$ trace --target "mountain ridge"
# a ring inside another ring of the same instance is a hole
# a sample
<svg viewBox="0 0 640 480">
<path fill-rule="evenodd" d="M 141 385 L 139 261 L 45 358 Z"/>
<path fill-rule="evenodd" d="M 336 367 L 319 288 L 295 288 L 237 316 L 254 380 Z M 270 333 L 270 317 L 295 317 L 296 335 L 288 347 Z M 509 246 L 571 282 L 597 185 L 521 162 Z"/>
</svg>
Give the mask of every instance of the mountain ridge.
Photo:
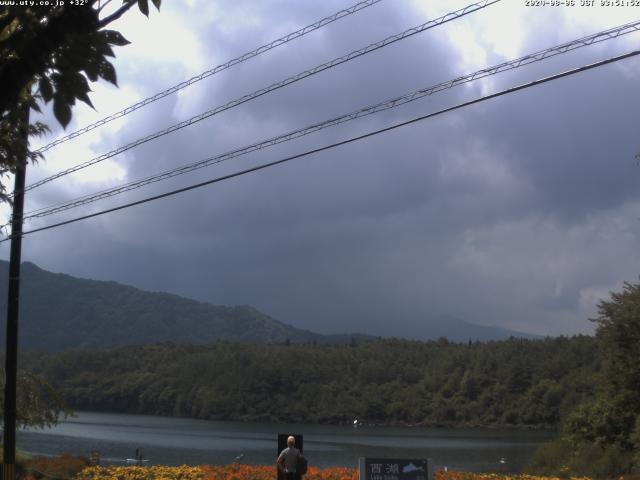
<svg viewBox="0 0 640 480">
<path fill-rule="evenodd" d="M 221 340 L 255 343 L 344 343 L 369 340 L 378 337 L 364 334 L 321 334 L 295 327 L 274 318 L 250 305 L 227 306 L 211 304 L 164 292 L 150 292 L 117 282 L 85 279 L 62 273 L 49 272 L 30 262 L 23 262 L 22 269 L 19 340 L 21 350 L 59 351 L 71 348 L 105 348 L 166 342 L 200 344 Z M 438 326 L 431 335 L 432 339 L 446 337 L 453 341 L 482 340 L 500 340 L 512 336 L 533 338 L 533 336 L 500 328 L 484 327 L 450 317 L 449 335 L 445 326 Z M 8 262 L 0 260 L 0 311 L 6 311 Z M 4 346 L 5 331 L 1 328 L 0 340 Z"/>
</svg>

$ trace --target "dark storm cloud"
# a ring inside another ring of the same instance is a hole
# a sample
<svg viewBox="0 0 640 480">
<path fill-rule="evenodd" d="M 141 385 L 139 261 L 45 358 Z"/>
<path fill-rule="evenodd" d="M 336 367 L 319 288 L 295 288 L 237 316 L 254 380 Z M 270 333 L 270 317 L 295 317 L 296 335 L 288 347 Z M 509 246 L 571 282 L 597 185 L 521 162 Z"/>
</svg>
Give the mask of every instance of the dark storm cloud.
<svg viewBox="0 0 640 480">
<path fill-rule="evenodd" d="M 444 312 L 482 324 L 501 324 L 543 334 L 588 331 L 586 317 L 599 295 L 638 274 L 638 168 L 632 157 L 640 148 L 635 130 L 638 70 L 612 67 L 498 99 L 377 137 L 183 195 L 27 238 L 24 257 L 52 270 L 127 283 L 153 290 L 166 290 L 214 303 L 251 304 L 282 320 L 321 332 L 361 331 L 377 334 L 418 332 L 421 323 Z M 131 180 L 265 138 L 472 71 L 473 66 L 461 66 L 461 51 L 449 43 L 452 25 L 435 29 L 274 93 L 132 151 L 117 160 Z M 104 137 L 94 146 L 99 153 L 119 145 L 430 18 L 404 4 L 386 2 L 215 77 L 135 114 L 115 138 Z M 387 112 L 120 197 L 105 205 L 114 205 L 329 143 L 619 52 L 627 45 L 619 41 L 466 86 Z M 277 36 L 344 6 L 341 2 L 281 2 L 229 2 L 221 5 L 229 18 L 245 18 L 229 28 L 199 18 L 204 56 L 225 59 Z M 571 39 L 545 13 L 531 18 L 522 54 Z M 139 73 L 139 89 L 154 94 L 164 77 Z M 40 192 L 42 204 L 60 194 L 62 185 Z M 488 50 L 488 65 L 505 60 Z M 136 70 L 125 64 L 123 74 L 132 81 Z M 473 21 L 482 22 L 492 13 L 489 8 Z"/>
</svg>

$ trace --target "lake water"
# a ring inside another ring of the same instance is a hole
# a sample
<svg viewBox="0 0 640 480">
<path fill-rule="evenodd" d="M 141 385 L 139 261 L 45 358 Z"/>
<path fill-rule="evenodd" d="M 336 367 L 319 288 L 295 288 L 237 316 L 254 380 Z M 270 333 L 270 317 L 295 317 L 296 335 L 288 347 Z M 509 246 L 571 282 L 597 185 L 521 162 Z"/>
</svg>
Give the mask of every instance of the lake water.
<svg viewBox="0 0 640 480">
<path fill-rule="evenodd" d="M 125 459 L 133 457 L 138 447 L 149 463 L 171 465 L 228 464 L 242 453 L 241 462 L 249 464 L 273 464 L 276 458 L 277 433 L 299 433 L 304 435 L 304 450 L 310 465 L 319 467 L 338 466 L 357 467 L 358 457 L 392 457 L 431 458 L 437 466 L 468 471 L 501 471 L 518 472 L 524 467 L 537 445 L 553 436 L 552 432 L 481 429 L 432 429 L 409 427 L 365 427 L 225 422 L 138 415 L 78 412 L 76 417 L 68 419 L 52 429 L 19 431 L 17 437 L 18 448 L 31 454 L 54 455 L 69 453 L 88 456 L 93 449 L 100 451 L 103 464 L 124 464 Z"/>
</svg>

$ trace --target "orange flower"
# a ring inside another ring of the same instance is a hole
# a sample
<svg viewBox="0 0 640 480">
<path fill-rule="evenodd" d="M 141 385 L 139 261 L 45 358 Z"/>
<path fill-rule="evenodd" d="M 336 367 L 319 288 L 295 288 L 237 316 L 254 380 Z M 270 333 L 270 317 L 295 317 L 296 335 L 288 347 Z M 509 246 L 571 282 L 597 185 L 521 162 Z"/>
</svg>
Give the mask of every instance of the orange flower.
<svg viewBox="0 0 640 480">
<path fill-rule="evenodd" d="M 231 465 L 205 465 L 197 467 L 182 466 L 178 467 L 155 466 L 149 467 L 88 467 L 75 477 L 75 480 L 274 480 L 276 476 L 276 465 L 249 465 L 233 464 Z M 560 480 L 552 477 L 537 477 L 521 474 L 506 475 L 493 473 L 477 473 L 436 470 L 434 480 Z M 358 470 L 353 468 L 335 467 L 320 469 L 316 467 L 309 467 L 308 471 L 303 480 L 358 480 Z M 585 478 L 569 480 L 591 480 Z"/>
</svg>

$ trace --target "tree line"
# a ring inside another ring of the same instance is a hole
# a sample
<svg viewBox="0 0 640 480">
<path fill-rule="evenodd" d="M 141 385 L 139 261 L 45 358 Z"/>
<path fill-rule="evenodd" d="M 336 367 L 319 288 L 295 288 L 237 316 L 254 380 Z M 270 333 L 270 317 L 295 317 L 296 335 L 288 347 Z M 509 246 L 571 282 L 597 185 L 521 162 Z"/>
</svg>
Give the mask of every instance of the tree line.
<svg viewBox="0 0 640 480">
<path fill-rule="evenodd" d="M 74 409 L 178 416 L 217 420 L 260 421 L 349 424 L 355 418 L 370 424 L 386 424 L 438 426 L 502 426 L 556 428 L 575 406 L 583 403 L 594 395 L 593 377 L 602 365 L 594 337 L 578 336 L 540 340 L 513 339 L 486 343 L 452 343 L 445 340 L 424 342 L 389 339 L 345 345 L 264 345 L 218 342 L 202 346 L 172 344 L 168 343 L 103 350 L 69 351 L 55 354 L 31 353 L 21 358 L 21 365 L 46 379 Z"/>
<path fill-rule="evenodd" d="M 622 291 L 611 293 L 610 299 L 603 299 L 598 306 L 598 316 L 593 320 L 597 323 L 596 336 L 600 366 L 592 380 L 594 395 L 582 402 L 566 416 L 562 424 L 561 434 L 557 440 L 541 447 L 532 460 L 531 469 L 537 473 L 611 478 L 630 473 L 640 474 L 640 361 L 640 284 L 625 283 Z"/>
</svg>

